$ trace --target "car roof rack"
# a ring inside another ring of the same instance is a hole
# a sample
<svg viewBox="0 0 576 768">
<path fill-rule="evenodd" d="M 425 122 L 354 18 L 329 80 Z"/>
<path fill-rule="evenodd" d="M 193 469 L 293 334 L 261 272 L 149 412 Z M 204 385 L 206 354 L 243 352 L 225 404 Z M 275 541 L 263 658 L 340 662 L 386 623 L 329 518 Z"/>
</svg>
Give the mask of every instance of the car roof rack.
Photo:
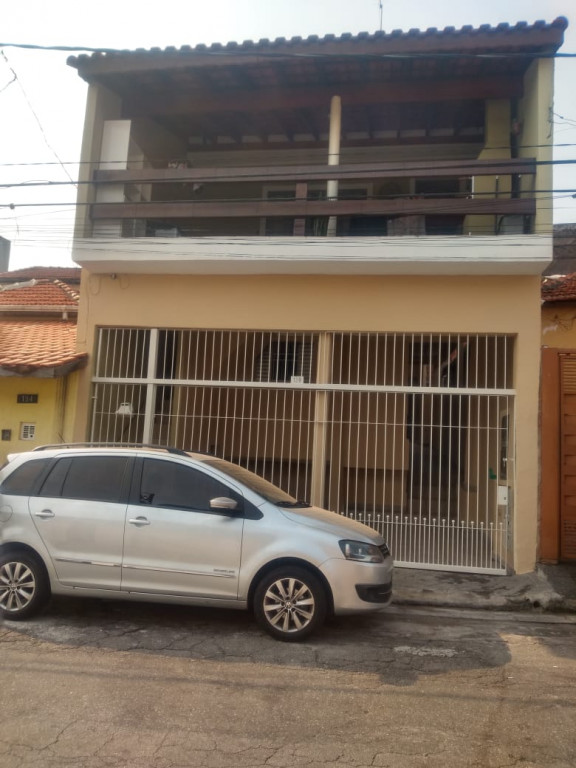
<svg viewBox="0 0 576 768">
<path fill-rule="evenodd" d="M 175 455 L 188 456 L 188 451 L 171 446 L 166 446 L 153 444 L 114 442 L 79 442 L 77 443 L 64 443 L 48 444 L 35 447 L 33 451 L 52 450 L 62 448 L 138 448 L 160 450 Z M 191 452 L 199 453 L 197 450 Z"/>
</svg>

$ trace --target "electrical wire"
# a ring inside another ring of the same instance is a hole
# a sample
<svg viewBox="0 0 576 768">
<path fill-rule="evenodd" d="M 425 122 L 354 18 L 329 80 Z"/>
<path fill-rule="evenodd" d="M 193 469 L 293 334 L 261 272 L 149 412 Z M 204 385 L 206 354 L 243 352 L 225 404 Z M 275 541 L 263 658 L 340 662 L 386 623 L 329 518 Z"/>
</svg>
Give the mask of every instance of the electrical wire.
<svg viewBox="0 0 576 768">
<path fill-rule="evenodd" d="M 558 149 L 576 147 L 576 142 L 565 142 L 561 143 L 521 144 L 517 146 L 517 150 L 527 150 L 543 148 L 549 148 Z M 41 167 L 61 164 L 60 162 L 40 161 L 28 161 L 24 162 L 0 162 L 0 168 L 19 167 Z M 76 166 L 101 166 L 101 160 L 82 161 L 78 160 L 62 161 L 62 164 Z M 361 156 L 364 148 L 344 147 L 347 159 L 352 158 L 356 155 Z M 510 145 L 481 145 L 484 151 L 510 150 Z M 213 147 L 207 144 L 202 151 L 210 153 L 220 151 L 221 147 Z M 149 158 L 148 162 L 153 165 L 167 162 L 165 158 Z M 121 165 L 126 163 L 126 158 L 120 158 L 107 161 L 108 164 L 116 164 Z M 304 151 L 322 151 L 327 148 L 321 145 L 313 148 L 304 148 Z M 253 164 L 233 166 L 238 168 L 253 167 Z M 387 148 L 392 145 L 381 144 L 376 148 Z M 494 163 L 507 161 L 500 159 L 494 159 Z M 195 152 L 190 152 L 193 162 Z M 530 158 L 515 158 L 522 160 L 527 160 Z M 192 166 L 200 169 L 202 166 Z"/>
<path fill-rule="evenodd" d="M 20 89 L 27 105 L 35 120 L 47 147 L 57 160 L 72 184 L 76 184 L 63 164 L 55 149 L 51 145 L 41 122 L 18 76 L 9 61 L 3 50 L 0 50 L 0 53 L 13 77 L 13 82 L 16 82 Z"/>
</svg>

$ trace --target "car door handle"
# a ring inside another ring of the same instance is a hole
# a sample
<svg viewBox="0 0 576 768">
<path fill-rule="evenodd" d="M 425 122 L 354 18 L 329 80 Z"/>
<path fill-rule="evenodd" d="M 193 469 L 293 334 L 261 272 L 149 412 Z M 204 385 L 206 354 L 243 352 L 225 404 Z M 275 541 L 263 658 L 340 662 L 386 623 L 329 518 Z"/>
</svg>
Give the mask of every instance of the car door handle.
<svg viewBox="0 0 576 768">
<path fill-rule="evenodd" d="M 138 526 L 143 526 L 150 525 L 150 521 L 146 518 L 144 516 L 140 516 L 138 517 L 129 519 L 128 522 L 131 524 Z"/>
<path fill-rule="evenodd" d="M 36 512 L 35 511 L 35 516 L 40 517 L 38 518 L 46 519 L 55 517 L 55 515 L 53 511 L 48 509 L 47 509 Z"/>
</svg>

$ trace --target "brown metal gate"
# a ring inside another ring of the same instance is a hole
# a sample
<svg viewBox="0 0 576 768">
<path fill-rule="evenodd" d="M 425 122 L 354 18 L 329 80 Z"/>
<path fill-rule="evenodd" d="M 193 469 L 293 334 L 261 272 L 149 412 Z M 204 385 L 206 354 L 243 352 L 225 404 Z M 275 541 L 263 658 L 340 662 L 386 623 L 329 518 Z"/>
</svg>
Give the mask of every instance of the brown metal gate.
<svg viewBox="0 0 576 768">
<path fill-rule="evenodd" d="M 576 560 L 576 355 L 562 355 L 560 359 L 561 371 L 560 379 L 561 415 L 561 443 L 560 454 L 561 474 L 560 531 L 560 559 L 565 560 Z"/>
</svg>

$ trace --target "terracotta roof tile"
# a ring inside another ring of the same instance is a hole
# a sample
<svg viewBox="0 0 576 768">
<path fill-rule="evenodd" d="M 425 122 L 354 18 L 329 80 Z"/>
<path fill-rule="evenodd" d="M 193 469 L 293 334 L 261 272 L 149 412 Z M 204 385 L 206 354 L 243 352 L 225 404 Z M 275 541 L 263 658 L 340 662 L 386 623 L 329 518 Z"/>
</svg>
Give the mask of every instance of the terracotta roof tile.
<svg viewBox="0 0 576 768">
<path fill-rule="evenodd" d="M 32 309 L 42 307 L 46 308 L 51 307 L 58 308 L 67 307 L 71 309 L 78 309 L 79 293 L 61 280 L 31 280 L 22 284 L 17 284 L 0 287 L 0 309 L 5 311 L 9 308 L 19 307 Z"/>
<path fill-rule="evenodd" d="M 87 353 L 78 353 L 76 349 L 76 323 L 72 321 L 27 318 L 20 320 L 0 321 L 0 369 L 24 375 L 43 370 L 48 374 L 48 369 L 55 369 L 52 375 L 58 375 L 83 366 L 87 359 Z"/>
<path fill-rule="evenodd" d="M 546 277 L 542 279 L 541 297 L 544 302 L 559 302 L 576 301 L 576 273 L 566 275 Z"/>
</svg>

